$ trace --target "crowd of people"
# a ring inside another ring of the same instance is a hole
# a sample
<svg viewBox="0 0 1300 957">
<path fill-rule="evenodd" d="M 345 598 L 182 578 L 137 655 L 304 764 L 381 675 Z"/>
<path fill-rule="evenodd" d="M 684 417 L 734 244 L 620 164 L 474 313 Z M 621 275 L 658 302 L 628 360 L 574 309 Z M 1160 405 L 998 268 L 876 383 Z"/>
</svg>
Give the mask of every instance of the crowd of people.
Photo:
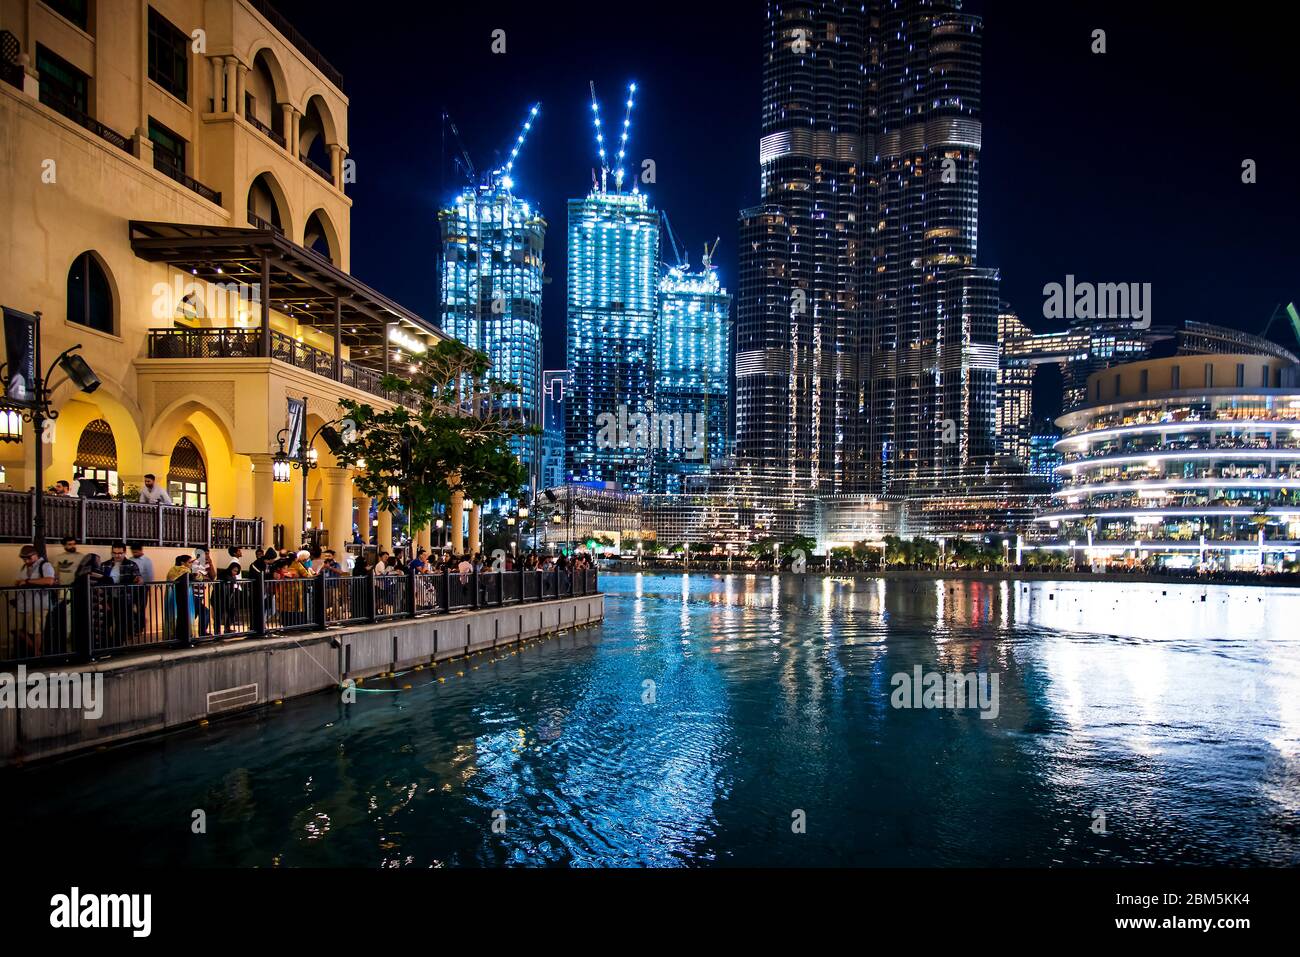
<svg viewBox="0 0 1300 957">
<path fill-rule="evenodd" d="M 75 537 L 63 538 L 60 550 L 45 559 L 32 544 L 20 548 L 21 567 L 10 596 L 6 632 L 18 638 L 23 656 L 40 657 L 46 644 L 64 644 L 72 628 L 72 602 L 68 594 L 41 586 L 76 586 L 84 579 L 89 580 L 94 631 L 107 648 L 140 643 L 148 630 L 169 631 L 179 612 L 177 590 L 98 588 L 107 585 L 143 585 L 160 581 L 171 583 L 188 575 L 188 617 L 194 637 L 213 637 L 247 631 L 250 626 L 250 599 L 253 592 L 243 586 L 255 578 L 267 583 L 322 577 L 364 576 L 453 575 L 465 586 L 473 573 L 525 570 L 575 572 L 593 567 L 588 556 L 543 555 L 531 551 L 521 556 L 464 554 L 417 548 L 413 554 L 370 549 L 357 556 L 309 544 L 289 550 L 229 548 L 219 560 L 205 547 L 177 554 L 161 576 L 141 543 L 112 545 L 108 558 L 95 551 L 83 551 Z M 272 584 L 267 594 L 268 610 L 285 626 L 304 624 L 307 612 L 300 589 Z M 420 595 L 433 595 L 426 584 Z M 208 588 L 210 583 L 225 583 L 223 587 Z M 341 593 L 330 600 L 344 600 Z"/>
</svg>

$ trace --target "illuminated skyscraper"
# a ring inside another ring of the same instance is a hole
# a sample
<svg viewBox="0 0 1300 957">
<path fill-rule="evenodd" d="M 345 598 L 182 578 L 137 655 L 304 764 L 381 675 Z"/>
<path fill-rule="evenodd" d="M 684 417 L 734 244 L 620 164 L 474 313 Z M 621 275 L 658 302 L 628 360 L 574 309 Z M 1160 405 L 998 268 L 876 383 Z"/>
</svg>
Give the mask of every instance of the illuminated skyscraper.
<svg viewBox="0 0 1300 957">
<path fill-rule="evenodd" d="M 521 392 L 506 399 L 525 425 L 541 426 L 541 324 L 545 219 L 527 203 L 514 196 L 504 179 L 493 178 L 488 184 L 464 192 L 440 213 L 443 257 L 440 280 L 441 326 L 448 334 L 489 355 L 493 377 L 519 385 Z M 528 436 L 514 438 L 515 451 L 533 476 L 539 464 L 540 438 Z"/>
<path fill-rule="evenodd" d="M 568 393 L 570 377 L 568 370 L 544 370 L 542 374 L 542 389 L 543 431 L 541 438 L 541 459 L 539 489 L 552 488 L 565 483 L 565 399 Z"/>
<path fill-rule="evenodd" d="M 667 416 L 673 430 L 672 441 L 667 441 L 663 427 L 659 431 L 660 441 L 654 457 L 653 490 L 660 492 L 682 492 L 684 475 L 701 471 L 726 455 L 729 408 L 728 384 L 729 374 L 730 295 L 721 285 L 715 268 L 706 254 L 701 270 L 695 272 L 680 266 L 669 269 L 660 284 L 660 306 L 656 334 L 654 410 L 662 423 Z"/>
<path fill-rule="evenodd" d="M 864 202 L 870 158 L 866 110 L 872 66 L 870 23 L 863 4 L 828 0 L 768 0 L 764 44 L 760 205 L 741 213 L 736 360 L 736 459 L 825 491 L 852 491 L 858 474 L 863 404 L 858 374 L 858 348 L 863 334 Z"/>
<path fill-rule="evenodd" d="M 826 492 L 898 492 L 974 481 L 996 459 L 999 277 L 995 270 L 977 268 L 982 23 L 963 12 L 960 0 L 767 0 L 764 45 L 760 205 L 742 212 L 736 358 L 736 459 L 777 470 Z"/>
<path fill-rule="evenodd" d="M 567 362 L 572 377 L 566 405 L 567 468 L 576 482 L 614 482 L 627 491 L 649 491 L 651 449 L 636 447 L 635 436 L 625 427 L 606 431 L 606 441 L 599 440 L 605 415 L 626 424 L 628 417 L 652 413 L 655 324 L 659 306 L 659 215 L 641 192 L 621 193 L 595 188 L 586 198 L 569 200 L 568 209 Z"/>
</svg>

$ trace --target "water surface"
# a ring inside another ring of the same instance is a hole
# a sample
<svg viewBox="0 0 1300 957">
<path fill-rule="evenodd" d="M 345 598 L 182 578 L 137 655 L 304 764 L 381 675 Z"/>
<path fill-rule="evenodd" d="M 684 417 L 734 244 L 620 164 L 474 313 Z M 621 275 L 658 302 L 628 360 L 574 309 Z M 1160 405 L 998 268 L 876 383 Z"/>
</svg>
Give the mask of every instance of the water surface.
<svg viewBox="0 0 1300 957">
<path fill-rule="evenodd" d="M 933 865 L 1300 864 L 1300 591 L 1160 584 L 845 580 L 760 576 L 606 575 L 607 619 L 603 625 L 376 683 L 351 706 L 321 694 L 262 713 L 1 777 L 6 836 L 23 853 L 66 853 L 108 864 L 409 867 L 501 865 Z M 893 675 L 924 673 L 974 673 L 998 678 L 997 717 L 983 718 L 978 708 L 893 708 Z M 205 812 L 207 834 L 191 833 L 195 809 Z"/>
</svg>

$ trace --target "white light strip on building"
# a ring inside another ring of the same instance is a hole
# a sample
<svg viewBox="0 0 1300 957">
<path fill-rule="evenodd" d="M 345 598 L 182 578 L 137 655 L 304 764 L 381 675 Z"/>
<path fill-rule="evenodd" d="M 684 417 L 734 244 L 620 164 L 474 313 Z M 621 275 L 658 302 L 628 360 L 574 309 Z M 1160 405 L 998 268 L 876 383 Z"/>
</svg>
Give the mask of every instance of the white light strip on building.
<svg viewBox="0 0 1300 957">
<path fill-rule="evenodd" d="M 1054 444 L 1059 450 L 1068 445 L 1095 441 L 1106 437 L 1146 433 L 1159 433 L 1174 430 L 1249 430 L 1253 428 L 1274 430 L 1279 429 L 1300 430 L 1300 420 L 1253 420 L 1214 419 L 1210 420 L 1186 420 L 1111 427 L 1088 431 L 1077 432 L 1063 437 Z"/>
<path fill-rule="evenodd" d="M 1056 471 L 1061 472 L 1132 462 L 1155 462 L 1173 460 L 1192 460 L 1210 458 L 1230 458 L 1251 460 L 1264 459 L 1292 459 L 1300 461 L 1300 448 L 1291 450 L 1265 449 L 1220 449 L 1186 450 L 1112 456 L 1101 456 L 1063 464 L 1056 467 Z"/>
</svg>

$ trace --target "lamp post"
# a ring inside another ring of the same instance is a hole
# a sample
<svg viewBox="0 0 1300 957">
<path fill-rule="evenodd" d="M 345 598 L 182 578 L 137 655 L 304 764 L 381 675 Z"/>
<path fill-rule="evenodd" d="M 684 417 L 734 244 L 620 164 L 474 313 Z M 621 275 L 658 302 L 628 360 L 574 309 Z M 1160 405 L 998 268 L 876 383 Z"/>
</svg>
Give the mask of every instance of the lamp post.
<svg viewBox="0 0 1300 957">
<path fill-rule="evenodd" d="M 41 336 L 42 311 L 27 314 L 4 306 L 3 310 L 6 339 L 13 327 L 20 334 L 23 323 L 30 327 L 30 364 L 31 380 L 30 395 L 26 382 L 16 376 L 24 370 L 12 370 L 0 365 L 0 379 L 4 384 L 4 398 L 0 402 L 0 441 L 21 443 L 23 439 L 22 421 L 32 421 L 34 436 L 34 461 L 32 543 L 41 556 L 45 558 L 45 521 L 43 488 L 45 421 L 57 419 L 59 412 L 50 405 L 52 392 L 47 383 L 56 367 L 60 368 L 81 392 L 92 393 L 99 387 L 100 381 L 83 357 L 75 354 L 82 344 L 73 345 L 59 355 L 42 375 Z M 17 394 L 11 394 L 10 385 L 16 383 L 21 386 Z"/>
<path fill-rule="evenodd" d="M 308 480 L 309 473 L 318 467 L 318 454 L 313 444 L 326 428 L 330 428 L 342 420 L 332 420 L 321 425 L 308 437 L 306 427 L 306 420 L 308 399 L 305 395 L 302 400 L 303 406 L 303 426 L 301 434 L 302 441 L 300 446 L 291 457 L 285 447 L 286 439 L 290 430 L 287 426 L 277 434 L 278 451 L 272 457 L 272 474 L 274 482 L 285 483 L 290 481 L 292 468 L 302 470 L 303 476 L 301 517 L 304 536 L 308 530 L 310 523 Z"/>
</svg>

